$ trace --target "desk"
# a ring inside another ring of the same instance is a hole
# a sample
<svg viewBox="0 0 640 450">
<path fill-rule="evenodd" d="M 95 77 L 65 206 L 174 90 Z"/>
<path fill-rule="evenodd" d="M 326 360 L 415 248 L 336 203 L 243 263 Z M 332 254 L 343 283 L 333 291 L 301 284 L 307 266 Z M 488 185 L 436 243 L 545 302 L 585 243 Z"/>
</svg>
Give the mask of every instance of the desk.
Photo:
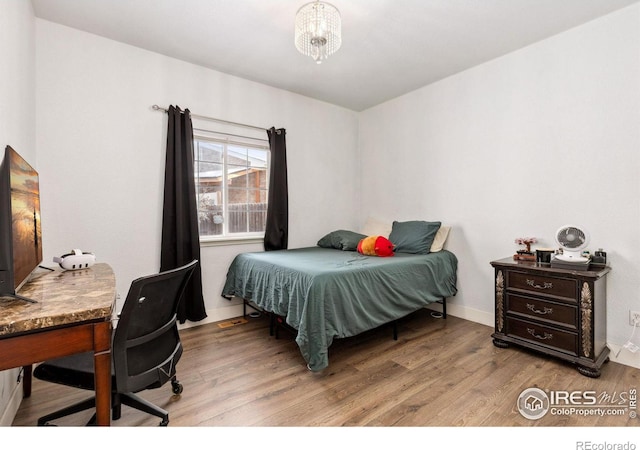
<svg viewBox="0 0 640 450">
<path fill-rule="evenodd" d="M 111 342 L 112 326 L 111 322 L 116 296 L 115 276 L 110 266 L 101 262 L 89 268 L 76 271 L 63 271 L 58 269 L 52 272 L 39 269 L 18 293 L 22 296 L 38 301 L 31 304 L 22 300 L 0 296 L 0 370 L 25 366 L 24 395 L 29 397 L 31 384 L 31 365 L 46 360 L 88 351 L 94 351 L 97 425 L 110 425 L 111 377 Z"/>
</svg>

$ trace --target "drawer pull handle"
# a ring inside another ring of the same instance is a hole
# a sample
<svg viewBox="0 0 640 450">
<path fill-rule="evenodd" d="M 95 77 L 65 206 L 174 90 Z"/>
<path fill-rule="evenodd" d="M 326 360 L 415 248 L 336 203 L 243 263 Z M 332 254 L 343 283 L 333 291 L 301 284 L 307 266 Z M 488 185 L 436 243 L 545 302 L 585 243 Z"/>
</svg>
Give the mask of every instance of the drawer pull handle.
<svg viewBox="0 0 640 450">
<path fill-rule="evenodd" d="M 535 280 L 529 279 L 527 279 L 526 282 L 527 284 L 536 289 L 552 289 L 553 287 L 553 283 L 549 282 L 544 282 L 544 284 L 540 285 L 541 284 L 536 284 Z"/>
<path fill-rule="evenodd" d="M 534 337 L 540 340 L 549 340 L 553 338 L 553 334 L 545 332 L 544 333 L 543 335 L 536 334 L 536 333 L 535 329 L 527 328 L 527 332 Z"/>
<path fill-rule="evenodd" d="M 535 305 L 531 304 L 527 304 L 527 309 L 528 309 L 534 313 L 541 315 L 553 314 L 553 308 L 545 307 L 541 310 L 535 308 Z"/>
</svg>

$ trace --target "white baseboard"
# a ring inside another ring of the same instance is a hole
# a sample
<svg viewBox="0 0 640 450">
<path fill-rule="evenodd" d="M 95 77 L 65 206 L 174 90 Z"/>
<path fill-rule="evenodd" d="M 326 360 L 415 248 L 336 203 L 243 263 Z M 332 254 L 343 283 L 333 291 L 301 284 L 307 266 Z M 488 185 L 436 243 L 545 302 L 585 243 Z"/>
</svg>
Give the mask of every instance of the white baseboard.
<svg viewBox="0 0 640 450">
<path fill-rule="evenodd" d="M 490 327 L 494 327 L 495 321 L 493 314 L 487 313 L 486 312 L 458 305 L 447 302 L 447 315 L 451 315 L 460 318 L 485 325 Z M 428 306 L 427 308 L 437 311 L 442 312 L 442 304 L 435 303 Z"/>
<path fill-rule="evenodd" d="M 243 312 L 243 304 L 238 304 L 212 310 L 207 310 L 207 316 L 204 320 L 197 322 L 190 322 L 188 321 L 183 324 L 179 324 L 179 329 L 185 329 L 202 325 L 226 320 L 242 316 Z"/>
<path fill-rule="evenodd" d="M 609 356 L 611 361 L 621 364 L 640 369 L 640 352 L 635 353 L 631 353 L 629 350 L 622 348 L 622 345 L 610 344 L 608 343 L 607 345 L 611 351 Z M 618 351 L 620 353 L 617 355 Z"/>
<path fill-rule="evenodd" d="M 13 391 L 7 404 L 5 409 L 2 413 L 2 415 L 0 418 L 0 427 L 7 427 L 11 426 L 14 420 L 18 410 L 21 404 L 23 396 L 23 383 L 22 378 L 14 387 Z"/>
</svg>

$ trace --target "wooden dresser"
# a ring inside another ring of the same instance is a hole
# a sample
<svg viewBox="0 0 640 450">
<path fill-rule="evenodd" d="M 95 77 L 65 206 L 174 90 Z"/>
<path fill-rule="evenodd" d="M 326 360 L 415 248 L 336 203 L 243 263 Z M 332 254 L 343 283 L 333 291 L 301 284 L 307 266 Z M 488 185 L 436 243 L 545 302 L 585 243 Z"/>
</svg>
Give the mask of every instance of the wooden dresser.
<svg viewBox="0 0 640 450">
<path fill-rule="evenodd" d="M 505 348 L 513 344 L 566 360 L 574 364 L 582 375 L 599 378 L 601 365 L 608 360 L 609 350 L 606 344 L 606 275 L 611 269 L 607 266 L 591 267 L 589 271 L 574 271 L 551 268 L 550 264 L 525 261 L 514 261 L 511 257 L 491 262 L 495 272 L 495 331 L 492 335 L 494 346 Z"/>
</svg>

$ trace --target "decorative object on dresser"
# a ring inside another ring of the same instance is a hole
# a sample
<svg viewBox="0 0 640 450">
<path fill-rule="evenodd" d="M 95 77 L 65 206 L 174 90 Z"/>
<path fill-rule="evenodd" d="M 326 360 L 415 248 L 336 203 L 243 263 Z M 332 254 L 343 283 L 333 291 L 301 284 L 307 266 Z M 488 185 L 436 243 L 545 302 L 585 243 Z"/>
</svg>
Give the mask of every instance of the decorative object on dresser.
<svg viewBox="0 0 640 450">
<path fill-rule="evenodd" d="M 531 251 L 531 245 L 537 242 L 537 238 L 533 237 L 522 237 L 520 238 L 516 238 L 515 241 L 516 244 L 525 246 L 525 250 L 518 250 L 515 255 L 514 253 L 513 260 L 530 261 L 535 261 L 536 258 L 534 252 Z"/>
<path fill-rule="evenodd" d="M 514 261 L 511 257 L 491 262 L 495 272 L 495 331 L 492 335 L 494 346 L 506 348 L 513 344 L 540 352 L 573 363 L 581 374 L 595 378 L 599 377 L 602 364 L 607 361 L 610 350 L 606 344 L 606 276 L 612 268 L 606 266 L 599 266 L 586 271 L 559 269 L 529 261 Z"/>
</svg>

